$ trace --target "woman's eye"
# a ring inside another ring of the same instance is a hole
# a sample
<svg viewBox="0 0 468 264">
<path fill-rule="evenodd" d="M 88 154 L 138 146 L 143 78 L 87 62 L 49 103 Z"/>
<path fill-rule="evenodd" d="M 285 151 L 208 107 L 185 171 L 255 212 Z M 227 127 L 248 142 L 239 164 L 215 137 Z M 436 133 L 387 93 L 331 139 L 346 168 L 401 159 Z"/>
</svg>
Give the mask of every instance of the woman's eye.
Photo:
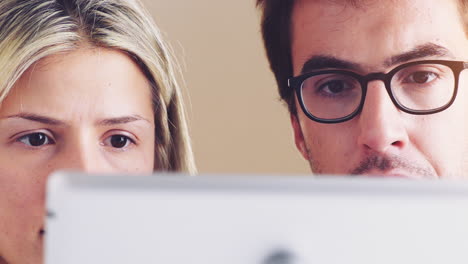
<svg viewBox="0 0 468 264">
<path fill-rule="evenodd" d="M 110 137 L 105 141 L 108 141 L 108 145 L 112 146 L 114 148 L 124 148 L 128 146 L 130 144 L 134 143 L 133 140 L 126 136 L 122 135 L 114 135 Z"/>
<path fill-rule="evenodd" d="M 35 147 L 39 147 L 45 145 L 53 144 L 54 142 L 50 137 L 43 133 L 32 133 L 23 136 L 18 139 L 18 141 L 29 146 Z"/>
</svg>

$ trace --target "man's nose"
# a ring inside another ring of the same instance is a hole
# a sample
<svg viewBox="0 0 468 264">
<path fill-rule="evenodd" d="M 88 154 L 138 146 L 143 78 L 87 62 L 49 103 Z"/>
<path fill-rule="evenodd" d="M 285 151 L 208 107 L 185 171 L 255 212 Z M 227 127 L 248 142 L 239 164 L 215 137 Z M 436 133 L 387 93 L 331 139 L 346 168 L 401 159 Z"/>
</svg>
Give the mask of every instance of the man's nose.
<svg viewBox="0 0 468 264">
<path fill-rule="evenodd" d="M 358 117 L 359 127 L 360 129 L 358 139 L 358 144 L 367 150 L 371 150 L 380 153 L 395 153 L 405 147 L 408 142 L 408 137 L 403 118 L 404 113 L 399 110 L 393 103 L 387 91 L 383 82 L 379 80 L 368 82 L 367 93 L 362 111 Z"/>
</svg>

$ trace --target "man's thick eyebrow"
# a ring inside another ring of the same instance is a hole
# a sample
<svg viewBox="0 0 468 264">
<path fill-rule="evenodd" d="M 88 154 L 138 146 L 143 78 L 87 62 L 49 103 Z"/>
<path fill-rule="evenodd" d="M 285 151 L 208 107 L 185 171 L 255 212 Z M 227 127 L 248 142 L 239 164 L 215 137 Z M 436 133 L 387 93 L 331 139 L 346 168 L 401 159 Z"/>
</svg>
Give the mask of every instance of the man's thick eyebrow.
<svg viewBox="0 0 468 264">
<path fill-rule="evenodd" d="M 446 48 L 442 46 L 432 43 L 427 43 L 415 47 L 415 48 L 407 52 L 394 56 L 393 56 L 385 61 L 384 65 L 388 67 L 399 64 L 411 61 L 412 60 L 425 58 L 430 57 L 447 57 L 454 58 L 454 55 Z"/>
<path fill-rule="evenodd" d="M 96 123 L 96 125 L 101 126 L 109 126 L 123 124 L 129 123 L 137 121 L 145 121 L 149 123 L 150 122 L 146 119 L 138 115 L 132 115 L 130 116 L 125 116 L 112 118 L 108 118 L 100 120 Z"/>
<path fill-rule="evenodd" d="M 358 64 L 348 61 L 336 58 L 336 57 L 325 55 L 315 55 L 308 59 L 304 64 L 301 71 L 301 74 L 314 71 L 316 70 L 320 70 L 329 68 L 334 69 L 343 69 L 359 71 L 362 68 Z"/>
<path fill-rule="evenodd" d="M 44 124 L 48 125 L 59 126 L 66 124 L 64 122 L 57 119 L 52 118 L 41 115 L 30 113 L 20 113 L 18 114 L 12 115 L 5 117 L 8 119 L 13 119 L 17 118 L 19 119 L 23 119 Z"/>
</svg>

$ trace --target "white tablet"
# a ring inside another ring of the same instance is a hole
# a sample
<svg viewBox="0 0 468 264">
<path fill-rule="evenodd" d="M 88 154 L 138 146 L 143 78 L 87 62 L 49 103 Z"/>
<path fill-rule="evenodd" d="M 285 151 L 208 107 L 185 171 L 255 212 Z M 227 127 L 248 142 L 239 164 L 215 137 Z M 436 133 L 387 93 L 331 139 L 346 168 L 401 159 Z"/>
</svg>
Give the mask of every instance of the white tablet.
<svg viewBox="0 0 468 264">
<path fill-rule="evenodd" d="M 440 181 L 425 181 L 343 177 L 243 176 L 201 176 L 191 177 L 179 175 L 132 176 L 94 176 L 61 173 L 52 176 L 48 182 L 47 199 L 48 216 L 46 225 L 45 246 L 45 264 L 126 264 L 130 263 L 189 264 L 375 264 L 429 263 L 446 264 L 468 263 L 468 182 Z"/>
</svg>

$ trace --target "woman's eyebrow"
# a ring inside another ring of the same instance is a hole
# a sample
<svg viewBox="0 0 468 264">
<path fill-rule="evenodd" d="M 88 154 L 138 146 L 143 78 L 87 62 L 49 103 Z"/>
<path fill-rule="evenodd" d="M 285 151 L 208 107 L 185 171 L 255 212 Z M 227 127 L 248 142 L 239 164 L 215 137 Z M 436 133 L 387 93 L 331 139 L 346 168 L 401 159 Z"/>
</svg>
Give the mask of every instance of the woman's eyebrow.
<svg viewBox="0 0 468 264">
<path fill-rule="evenodd" d="M 7 116 L 6 119 L 22 119 L 40 123 L 48 125 L 58 126 L 62 126 L 66 124 L 63 121 L 49 117 L 41 115 L 30 113 L 28 113 L 24 112 L 26 113 L 21 113 L 13 115 Z"/>
<path fill-rule="evenodd" d="M 103 119 L 96 122 L 96 125 L 99 126 L 109 126 L 123 124 L 139 121 L 144 121 L 150 123 L 152 123 L 150 121 L 144 118 L 139 115 L 132 115 L 128 116 L 125 116 L 110 118 Z"/>
</svg>

